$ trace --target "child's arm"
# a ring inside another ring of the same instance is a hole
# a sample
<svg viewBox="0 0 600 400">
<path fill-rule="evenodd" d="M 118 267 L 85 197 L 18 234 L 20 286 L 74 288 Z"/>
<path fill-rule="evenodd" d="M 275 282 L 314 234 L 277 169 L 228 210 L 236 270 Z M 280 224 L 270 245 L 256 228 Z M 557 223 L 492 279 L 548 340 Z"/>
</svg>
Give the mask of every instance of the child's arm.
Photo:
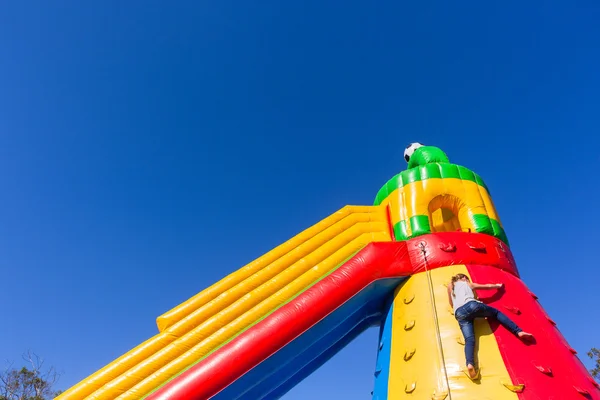
<svg viewBox="0 0 600 400">
<path fill-rule="evenodd" d="M 502 283 L 494 284 L 485 284 L 469 283 L 469 285 L 473 290 L 484 289 L 499 289 L 503 287 L 503 285 Z"/>
<path fill-rule="evenodd" d="M 453 307 L 452 292 L 452 284 L 448 284 L 447 287 L 448 296 L 449 302 L 451 307 Z"/>
</svg>

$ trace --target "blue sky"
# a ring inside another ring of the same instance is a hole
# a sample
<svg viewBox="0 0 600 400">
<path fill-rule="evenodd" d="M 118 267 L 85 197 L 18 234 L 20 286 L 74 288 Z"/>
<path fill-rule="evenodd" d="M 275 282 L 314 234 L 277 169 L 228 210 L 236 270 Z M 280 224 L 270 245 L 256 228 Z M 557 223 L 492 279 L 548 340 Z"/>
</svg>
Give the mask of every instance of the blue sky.
<svg viewBox="0 0 600 400">
<path fill-rule="evenodd" d="M 106 1 L 96 2 L 65 1 L 53 8 L 45 1 L 3 3 L 0 8 L 0 264 L 2 279 L 3 328 L 0 332 L 0 358 L 18 360 L 21 353 L 30 348 L 64 372 L 59 386 L 65 389 L 156 333 L 155 317 L 347 204 L 371 204 L 378 189 L 388 178 L 406 167 L 401 155 L 406 144 L 416 141 L 441 147 L 453 161 L 476 170 L 488 183 L 523 276 L 571 344 L 583 355 L 591 346 L 599 346 L 597 309 L 600 274 L 597 261 L 599 214 L 594 206 L 600 194 L 598 172 L 600 136 L 600 6 L 592 2 L 488 2 L 434 3 L 328 1 L 279 2 L 181 1 L 174 4 L 151 1 Z M 372 329 L 287 395 L 286 399 L 326 398 L 367 399 L 372 388 L 377 331 Z"/>
</svg>

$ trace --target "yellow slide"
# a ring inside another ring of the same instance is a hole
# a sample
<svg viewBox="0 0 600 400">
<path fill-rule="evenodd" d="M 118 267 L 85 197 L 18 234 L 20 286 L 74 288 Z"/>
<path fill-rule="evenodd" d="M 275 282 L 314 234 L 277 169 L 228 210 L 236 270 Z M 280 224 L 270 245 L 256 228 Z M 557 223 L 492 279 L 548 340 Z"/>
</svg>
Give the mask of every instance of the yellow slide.
<svg viewBox="0 0 600 400">
<path fill-rule="evenodd" d="M 389 223 L 385 206 L 347 206 L 308 229 L 159 317 L 156 321 L 161 332 L 63 393 L 58 399 L 65 400 L 97 399 L 108 400 L 137 400 L 142 399 L 193 364 L 204 358 L 282 306 L 326 276 L 363 247 L 372 242 L 391 240 Z"/>
</svg>

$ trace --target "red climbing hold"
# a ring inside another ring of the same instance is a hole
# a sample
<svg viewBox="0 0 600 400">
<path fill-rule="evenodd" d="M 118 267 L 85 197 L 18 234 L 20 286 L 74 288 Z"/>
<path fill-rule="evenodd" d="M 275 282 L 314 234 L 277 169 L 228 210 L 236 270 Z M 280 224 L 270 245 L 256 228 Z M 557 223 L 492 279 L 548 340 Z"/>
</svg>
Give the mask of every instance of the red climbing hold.
<svg viewBox="0 0 600 400">
<path fill-rule="evenodd" d="M 517 315 L 519 315 L 521 314 L 521 310 L 519 308 L 511 306 L 504 306 L 504 308 L 513 313 Z"/>
<path fill-rule="evenodd" d="M 537 300 L 538 298 L 538 296 L 533 293 L 534 292 L 529 291 L 529 295 L 533 298 Z"/>
<path fill-rule="evenodd" d="M 475 244 L 471 243 L 467 243 L 467 244 L 472 250 L 476 251 L 485 252 L 486 250 L 486 246 L 485 244 L 480 242 L 480 243 Z"/>
<path fill-rule="evenodd" d="M 440 243 L 439 246 L 440 249 L 445 252 L 455 252 L 456 250 L 456 244 L 452 243 Z"/>
<path fill-rule="evenodd" d="M 547 367 L 536 365 L 536 368 L 541 372 L 546 375 L 551 376 L 552 374 L 552 370 L 548 367 Z"/>
<path fill-rule="evenodd" d="M 576 391 L 582 395 L 587 396 L 591 395 L 590 394 L 588 391 L 577 386 L 573 386 Z"/>
</svg>

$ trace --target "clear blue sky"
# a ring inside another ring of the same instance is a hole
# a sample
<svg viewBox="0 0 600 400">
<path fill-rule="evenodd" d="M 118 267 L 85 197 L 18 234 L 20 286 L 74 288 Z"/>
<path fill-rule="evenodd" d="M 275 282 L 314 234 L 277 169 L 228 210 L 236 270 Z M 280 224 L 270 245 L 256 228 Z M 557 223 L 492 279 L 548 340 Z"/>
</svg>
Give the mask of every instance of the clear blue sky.
<svg viewBox="0 0 600 400">
<path fill-rule="evenodd" d="M 4 2 L 0 7 L 0 264 L 2 272 L 0 358 L 18 360 L 22 351 L 32 349 L 65 372 L 59 386 L 65 389 L 156 333 L 155 317 L 347 204 L 371 204 L 378 189 L 388 178 L 406 167 L 401 154 L 408 143 L 418 141 L 443 148 L 454 162 L 468 166 L 483 176 L 491 190 L 524 278 L 580 355 L 598 343 L 598 226 L 600 118 L 600 5 L 588 0 L 551 5 L 547 2 L 406 2 L 304 1 L 300 2 L 186 1 L 104 1 L 96 2 L 65 1 L 53 8 L 48 1 Z M 377 330 L 368 332 L 288 394 L 286 400 L 313 398 L 368 399 L 372 389 Z"/>
</svg>

